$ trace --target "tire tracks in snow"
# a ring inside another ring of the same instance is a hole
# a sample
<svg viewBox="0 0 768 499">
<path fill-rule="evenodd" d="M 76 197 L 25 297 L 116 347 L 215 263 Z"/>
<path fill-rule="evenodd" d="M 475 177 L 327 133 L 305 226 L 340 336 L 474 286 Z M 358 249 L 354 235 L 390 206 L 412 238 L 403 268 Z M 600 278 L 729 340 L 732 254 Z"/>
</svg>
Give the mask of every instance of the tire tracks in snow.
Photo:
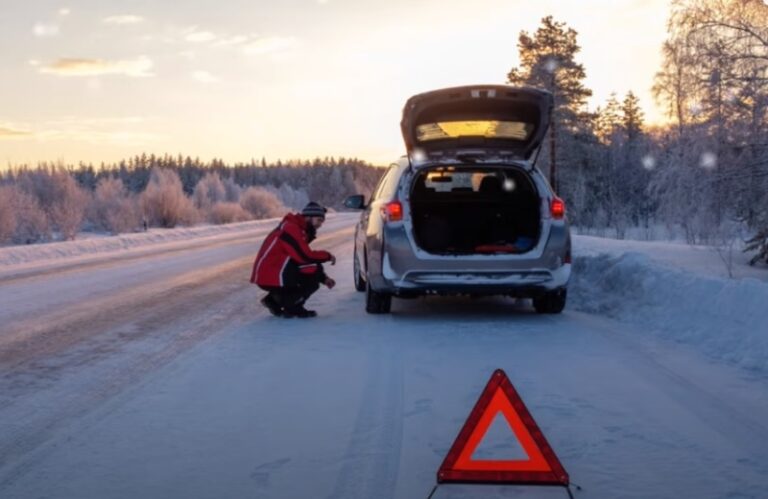
<svg viewBox="0 0 768 499">
<path fill-rule="evenodd" d="M 364 391 L 346 450 L 342 458 L 342 466 L 331 493 L 326 499 L 386 499 L 394 497 L 399 469 L 403 430 L 403 391 L 404 379 L 402 353 L 396 346 L 378 339 L 369 352 Z"/>
<path fill-rule="evenodd" d="M 734 406 L 724 397 L 717 393 L 717 386 L 707 386 L 706 379 L 700 379 L 672 366 L 648 352 L 646 347 L 629 335 L 618 333 L 610 320 L 584 313 L 573 313 L 569 318 L 584 324 L 606 340 L 611 342 L 628 352 L 627 359 L 650 380 L 663 392 L 673 399 L 684 404 L 691 414 L 738 447 L 746 450 L 751 455 L 760 455 L 768 441 L 768 425 L 763 421 L 755 418 L 747 409 Z M 622 323 L 616 323 L 631 330 L 637 327 Z M 764 468 L 768 473 L 768 465 Z"/>
<path fill-rule="evenodd" d="M 34 315 L 17 319 L 12 317 L 3 324 L 0 336 L 0 367 L 11 369 L 16 365 L 36 357 L 45 357 L 67 348 L 94 334 L 97 325 L 103 330 L 108 330 L 111 324 L 122 320 L 130 325 L 133 321 L 125 321 L 126 317 L 133 316 L 136 321 L 141 321 L 143 315 L 162 315 L 165 303 L 179 293 L 193 292 L 195 288 L 217 280 L 223 274 L 229 274 L 229 282 L 247 284 L 252 260 L 258 247 L 257 239 L 251 252 L 247 246 L 242 249 L 249 255 L 221 264 L 211 265 L 191 271 L 185 270 L 175 275 L 150 278 L 147 282 L 124 289 L 115 287 L 99 294 L 89 293 L 77 302 L 51 310 L 35 310 Z M 103 263 L 86 270 L 92 271 L 121 266 L 123 261 Z M 348 234 L 351 228 L 337 230 L 325 237 L 330 238 Z M 222 245 L 202 245 L 198 250 L 208 250 Z M 151 257 L 167 257 L 167 252 L 159 252 Z"/>
</svg>

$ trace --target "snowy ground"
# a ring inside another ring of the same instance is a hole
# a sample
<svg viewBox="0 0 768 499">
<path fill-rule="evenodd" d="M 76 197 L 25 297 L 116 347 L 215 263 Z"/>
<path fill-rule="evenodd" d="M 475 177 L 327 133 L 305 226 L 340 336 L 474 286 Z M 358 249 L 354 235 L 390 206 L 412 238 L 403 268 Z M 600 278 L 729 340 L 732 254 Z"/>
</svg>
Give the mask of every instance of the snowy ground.
<svg viewBox="0 0 768 499">
<path fill-rule="evenodd" d="M 526 301 L 450 298 L 394 301 L 392 316 L 368 316 L 351 282 L 351 229 L 357 215 L 331 216 L 314 247 L 330 248 L 340 259 L 329 271 L 340 283 L 334 290 L 321 290 L 310 303 L 321 314 L 316 320 L 280 320 L 267 315 L 256 303 L 259 292 L 247 282 L 253 255 L 273 223 L 255 223 L 230 232 L 144 246 L 139 250 L 117 250 L 23 259 L 0 268 L 0 497 L 6 498 L 241 498 L 420 498 L 429 495 L 439 465 L 494 368 L 505 369 L 579 489 L 576 498 L 766 497 L 768 482 L 768 332 L 767 283 L 755 278 L 726 279 L 694 258 L 695 249 L 658 243 L 631 243 L 578 236 L 575 241 L 575 274 L 566 311 L 558 316 L 536 316 Z M 496 487 L 441 486 L 433 497 L 566 497 L 562 490 Z M 507 442 L 489 452 L 505 453 Z"/>
<path fill-rule="evenodd" d="M 82 234 L 76 240 L 32 245 L 17 245 L 0 247 L 0 271 L 13 267 L 14 269 L 53 264 L 57 262 L 69 265 L 75 262 L 91 261 L 101 257 L 110 257 L 117 253 L 124 255 L 137 255 L 144 251 L 156 252 L 160 250 L 187 246 L 191 243 L 205 244 L 213 240 L 221 242 L 234 238 L 239 238 L 258 230 L 274 226 L 275 219 L 219 225 L 206 225 L 168 229 L 153 228 L 146 232 L 121 234 L 117 236 Z"/>
</svg>

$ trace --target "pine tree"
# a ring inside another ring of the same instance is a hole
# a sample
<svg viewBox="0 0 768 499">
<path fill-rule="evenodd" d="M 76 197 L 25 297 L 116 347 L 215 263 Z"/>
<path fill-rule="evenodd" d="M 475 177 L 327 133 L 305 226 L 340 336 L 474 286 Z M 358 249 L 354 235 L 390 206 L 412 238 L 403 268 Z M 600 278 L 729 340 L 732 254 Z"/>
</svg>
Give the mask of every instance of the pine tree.
<svg viewBox="0 0 768 499">
<path fill-rule="evenodd" d="M 642 133 L 644 122 L 644 114 L 640 106 L 638 97 L 630 90 L 626 95 L 621 107 L 622 117 L 622 123 L 628 142 L 632 142 L 639 138 Z"/>
<path fill-rule="evenodd" d="M 623 125 L 622 107 L 618 100 L 615 91 L 610 96 L 604 107 L 598 107 L 595 113 L 595 119 L 594 130 L 597 136 L 603 144 L 609 144 L 613 139 L 615 133 Z"/>
<path fill-rule="evenodd" d="M 574 60 L 580 49 L 577 40 L 577 32 L 562 22 L 555 21 L 551 15 L 542 19 L 542 23 L 533 36 L 525 31 L 520 32 L 518 43 L 520 65 L 509 72 L 507 78 L 509 83 L 522 86 L 530 86 L 547 90 L 553 94 L 554 106 L 550 131 L 549 152 L 550 182 L 557 191 L 557 157 L 568 148 L 565 138 L 580 133 L 582 127 L 580 119 L 587 99 L 593 93 L 582 84 L 586 74 L 583 66 Z"/>
</svg>

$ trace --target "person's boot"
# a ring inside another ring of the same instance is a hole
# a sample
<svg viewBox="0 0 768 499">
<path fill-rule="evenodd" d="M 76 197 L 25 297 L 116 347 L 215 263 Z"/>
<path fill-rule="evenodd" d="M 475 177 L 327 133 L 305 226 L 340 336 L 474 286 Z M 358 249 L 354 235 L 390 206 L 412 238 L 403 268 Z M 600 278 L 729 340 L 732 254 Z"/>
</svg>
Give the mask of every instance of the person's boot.
<svg viewBox="0 0 768 499">
<path fill-rule="evenodd" d="M 266 307 L 272 315 L 279 317 L 283 315 L 283 311 L 280 305 L 276 302 L 275 298 L 271 294 L 267 294 L 261 301 L 262 305 Z"/>
<path fill-rule="evenodd" d="M 288 318 L 307 318 L 316 317 L 317 315 L 316 311 L 306 309 L 302 306 L 298 306 L 291 309 L 286 309 L 283 313 L 283 317 Z"/>
</svg>

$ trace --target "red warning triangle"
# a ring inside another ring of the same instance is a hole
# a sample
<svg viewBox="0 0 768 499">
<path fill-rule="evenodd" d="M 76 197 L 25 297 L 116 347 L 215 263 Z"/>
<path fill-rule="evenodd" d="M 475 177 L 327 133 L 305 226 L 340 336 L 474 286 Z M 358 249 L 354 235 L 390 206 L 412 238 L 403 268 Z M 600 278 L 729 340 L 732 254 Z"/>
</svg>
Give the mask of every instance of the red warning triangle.
<svg viewBox="0 0 768 499">
<path fill-rule="evenodd" d="M 498 369 L 494 372 L 438 471 L 437 482 L 527 484 L 568 486 L 569 477 L 503 370 Z M 501 414 L 528 457 L 514 460 L 473 459 L 473 455 L 482 441 L 495 418 Z"/>
</svg>

